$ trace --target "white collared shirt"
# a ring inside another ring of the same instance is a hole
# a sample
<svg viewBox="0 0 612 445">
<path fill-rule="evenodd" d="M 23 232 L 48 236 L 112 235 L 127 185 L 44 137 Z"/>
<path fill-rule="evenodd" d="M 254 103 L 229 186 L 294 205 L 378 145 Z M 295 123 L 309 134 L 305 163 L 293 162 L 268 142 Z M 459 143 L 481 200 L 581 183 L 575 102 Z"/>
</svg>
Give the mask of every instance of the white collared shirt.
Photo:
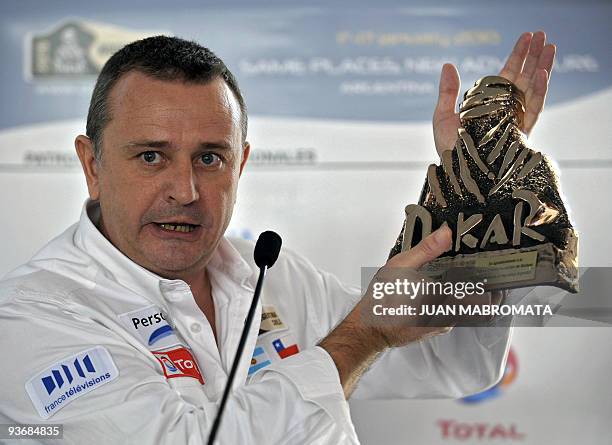
<svg viewBox="0 0 612 445">
<path fill-rule="evenodd" d="M 218 346 L 210 326 L 185 281 L 164 279 L 134 263 L 114 247 L 95 227 L 100 207 L 96 202 L 87 201 L 79 222 L 48 244 L 27 263 L 9 274 L 0 284 L 0 318 L 2 351 L 11 359 L 4 362 L 0 387 L 0 423 L 41 423 L 64 424 L 64 443 L 203 444 L 206 440 L 222 394 L 258 277 L 252 258 L 253 243 L 222 238 L 207 267 L 214 299 Z M 360 299 L 360 289 L 342 285 L 333 275 L 320 271 L 300 256 L 285 250 L 268 274 L 219 433 L 218 444 L 358 443 L 335 365 L 328 353 L 317 345 Z M 493 385 L 501 375 L 511 334 L 508 327 L 456 328 L 451 333 L 387 352 L 364 376 L 354 394 L 355 398 L 461 397 Z"/>
</svg>

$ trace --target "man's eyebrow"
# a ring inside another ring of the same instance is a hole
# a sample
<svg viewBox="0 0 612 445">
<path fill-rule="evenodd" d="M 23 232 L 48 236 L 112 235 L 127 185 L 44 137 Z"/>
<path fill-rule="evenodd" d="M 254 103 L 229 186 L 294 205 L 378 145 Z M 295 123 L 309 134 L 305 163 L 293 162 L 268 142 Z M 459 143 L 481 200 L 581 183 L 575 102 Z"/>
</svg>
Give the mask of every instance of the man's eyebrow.
<svg viewBox="0 0 612 445">
<path fill-rule="evenodd" d="M 138 141 L 129 142 L 122 147 L 128 149 L 139 148 L 149 148 L 168 149 L 172 147 L 172 145 L 170 142 L 161 140 L 142 140 Z M 231 150 L 231 145 L 224 141 L 213 141 L 209 142 L 201 142 L 197 147 L 201 150 L 209 150 L 213 149 L 220 150 Z"/>
<path fill-rule="evenodd" d="M 203 142 L 199 144 L 199 148 L 202 150 L 216 149 L 219 150 L 228 150 L 228 151 L 232 149 L 231 145 L 224 141 L 217 141 L 213 142 Z"/>
<path fill-rule="evenodd" d="M 137 141 L 133 141 L 128 143 L 122 147 L 128 149 L 137 148 L 158 148 L 163 149 L 168 148 L 172 145 L 167 141 L 157 140 L 141 140 Z"/>
</svg>

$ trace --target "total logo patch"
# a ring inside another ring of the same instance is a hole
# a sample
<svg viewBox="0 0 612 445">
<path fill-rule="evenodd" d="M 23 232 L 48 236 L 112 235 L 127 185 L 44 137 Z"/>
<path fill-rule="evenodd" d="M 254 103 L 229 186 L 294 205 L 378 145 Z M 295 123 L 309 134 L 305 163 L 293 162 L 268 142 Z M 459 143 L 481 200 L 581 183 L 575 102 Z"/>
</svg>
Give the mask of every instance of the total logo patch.
<svg viewBox="0 0 612 445">
<path fill-rule="evenodd" d="M 190 350 L 184 347 L 178 348 L 166 351 L 152 351 L 152 352 L 161 365 L 165 376 L 168 379 L 179 377 L 188 377 L 196 379 L 203 385 L 204 381 L 196 361 L 190 351 Z"/>
<path fill-rule="evenodd" d="M 72 402 L 82 396 L 112 381 L 120 375 L 107 349 L 102 346 L 95 347 L 85 350 L 59 361 L 45 369 L 30 379 L 25 386 L 26 391 L 41 419 L 47 419 Z"/>
<path fill-rule="evenodd" d="M 119 315 L 120 320 L 125 327 L 136 335 L 149 350 L 158 350 L 182 344 L 173 329 L 167 321 L 166 316 L 159 307 L 153 305 L 147 307 Z"/>
</svg>

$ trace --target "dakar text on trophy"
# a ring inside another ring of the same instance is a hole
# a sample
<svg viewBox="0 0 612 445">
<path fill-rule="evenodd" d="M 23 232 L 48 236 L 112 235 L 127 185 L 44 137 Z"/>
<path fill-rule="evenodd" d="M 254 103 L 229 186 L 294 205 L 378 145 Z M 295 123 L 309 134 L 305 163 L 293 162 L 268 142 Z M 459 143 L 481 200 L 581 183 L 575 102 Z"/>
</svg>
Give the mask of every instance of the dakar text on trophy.
<svg viewBox="0 0 612 445">
<path fill-rule="evenodd" d="M 489 289 L 515 288 L 538 285 L 553 285 L 576 293 L 578 289 L 577 251 L 578 239 L 561 198 L 558 178 L 546 156 L 528 147 L 523 133 L 519 130 L 524 114 L 524 95 L 514 84 L 499 76 L 487 76 L 476 82 L 475 86 L 466 92 L 460 108 L 461 126 L 454 149 L 445 151 L 441 157 L 440 165 L 430 164 L 419 205 L 407 205 L 404 226 L 390 256 L 413 247 L 424 237 L 443 224 L 447 224 L 453 230 L 453 246 L 447 253 L 427 265 L 424 270 L 434 277 L 441 277 L 451 269 L 466 268 L 472 279 L 485 281 Z"/>
</svg>

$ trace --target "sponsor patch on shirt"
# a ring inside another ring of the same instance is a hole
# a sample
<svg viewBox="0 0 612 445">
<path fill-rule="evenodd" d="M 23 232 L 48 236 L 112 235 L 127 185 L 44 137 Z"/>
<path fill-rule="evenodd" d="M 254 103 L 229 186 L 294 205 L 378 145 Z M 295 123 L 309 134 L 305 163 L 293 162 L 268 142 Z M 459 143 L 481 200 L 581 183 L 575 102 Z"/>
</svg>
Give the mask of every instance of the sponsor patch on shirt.
<svg viewBox="0 0 612 445">
<path fill-rule="evenodd" d="M 198 366 L 197 363 L 190 350 L 184 347 L 174 349 L 165 351 L 151 351 L 161 364 L 165 377 L 168 379 L 180 377 L 187 377 L 197 379 L 201 384 L 205 383 Z"/>
<path fill-rule="evenodd" d="M 299 347 L 294 339 L 292 334 L 288 334 L 278 338 L 277 338 L 272 341 L 272 345 L 274 349 L 280 358 L 283 359 L 298 353 L 299 351 Z"/>
<path fill-rule="evenodd" d="M 96 389 L 118 377 L 119 373 L 107 349 L 102 346 L 96 346 L 68 357 L 48 367 L 30 379 L 25 386 L 26 391 L 41 419 L 47 419 L 76 399 Z"/>
<path fill-rule="evenodd" d="M 248 375 L 250 376 L 259 370 L 271 364 L 271 360 L 270 360 L 268 355 L 262 346 L 256 346 L 252 357 L 250 366 L 248 371 Z"/>
<path fill-rule="evenodd" d="M 174 346 L 180 345 L 181 343 L 174 331 L 166 319 L 166 316 L 159 307 L 154 305 L 119 315 L 120 320 L 129 331 L 134 333 L 150 351 L 154 351 Z"/>
<path fill-rule="evenodd" d="M 263 305 L 262 308 L 261 322 L 260 324 L 259 335 L 262 335 L 272 331 L 286 329 L 286 326 L 281 319 L 276 309 L 273 305 Z"/>
</svg>

